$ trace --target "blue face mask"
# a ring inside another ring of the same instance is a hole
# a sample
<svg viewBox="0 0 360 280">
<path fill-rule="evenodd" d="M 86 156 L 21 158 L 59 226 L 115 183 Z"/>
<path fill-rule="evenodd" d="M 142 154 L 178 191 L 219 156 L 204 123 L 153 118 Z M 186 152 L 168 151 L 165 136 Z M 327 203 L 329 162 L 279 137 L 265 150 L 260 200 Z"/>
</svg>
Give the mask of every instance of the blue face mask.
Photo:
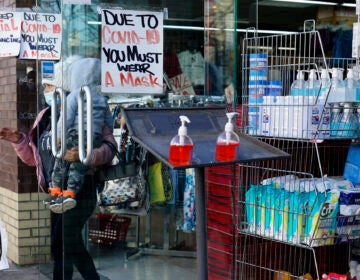
<svg viewBox="0 0 360 280">
<path fill-rule="evenodd" d="M 53 95 L 54 91 L 49 92 L 45 93 L 44 92 L 45 101 L 47 105 L 51 106 L 52 104 Z M 60 99 L 61 98 L 57 97 L 57 105 L 60 105 Z"/>
</svg>

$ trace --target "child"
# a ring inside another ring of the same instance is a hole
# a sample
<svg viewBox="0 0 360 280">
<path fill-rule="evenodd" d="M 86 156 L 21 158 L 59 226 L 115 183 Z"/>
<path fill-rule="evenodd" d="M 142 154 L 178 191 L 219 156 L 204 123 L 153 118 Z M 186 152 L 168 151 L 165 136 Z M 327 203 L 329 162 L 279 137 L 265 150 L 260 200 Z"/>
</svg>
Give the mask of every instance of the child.
<svg viewBox="0 0 360 280">
<path fill-rule="evenodd" d="M 113 118 L 106 99 L 100 92 L 101 75 L 100 71 L 101 67 L 99 59 L 91 58 L 84 58 L 74 62 L 71 66 L 71 71 L 72 75 L 64 78 L 69 80 L 70 93 L 67 97 L 67 103 L 66 108 L 61 108 L 67 110 L 66 123 L 66 149 L 78 148 L 78 96 L 83 85 L 88 86 L 91 92 L 93 108 L 92 115 L 93 120 L 92 124 L 93 128 L 93 145 L 95 148 L 101 146 L 102 130 L 104 124 L 113 129 Z M 55 162 L 54 169 L 52 175 L 52 186 L 49 190 L 52 201 L 49 206 L 50 210 L 56 213 L 62 213 L 76 207 L 76 195 L 82 188 L 84 181 L 84 177 L 90 167 L 85 165 L 79 161 L 73 162 L 68 162 L 62 159 L 57 158 Z M 60 135 L 60 126 L 61 115 L 57 125 L 58 135 Z M 86 94 L 83 98 L 86 99 Z"/>
</svg>

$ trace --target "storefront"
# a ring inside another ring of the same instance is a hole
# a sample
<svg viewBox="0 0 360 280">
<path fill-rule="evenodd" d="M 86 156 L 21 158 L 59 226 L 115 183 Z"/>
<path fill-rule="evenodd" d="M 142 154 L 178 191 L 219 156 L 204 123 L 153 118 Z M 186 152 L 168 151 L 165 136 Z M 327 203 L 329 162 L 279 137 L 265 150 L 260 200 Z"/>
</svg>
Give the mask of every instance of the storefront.
<svg viewBox="0 0 360 280">
<path fill-rule="evenodd" d="M 234 100 L 236 69 L 236 35 L 234 31 L 234 3 L 222 1 L 218 9 L 213 2 L 189 1 L 180 5 L 175 1 L 118 1 L 12 1 L 1 4 L 1 19 L 2 47 L 0 60 L 2 85 L 1 118 L 1 127 L 8 127 L 26 132 L 31 128 L 38 114 L 45 105 L 43 81 L 60 80 L 60 87 L 65 88 L 66 59 L 77 56 L 101 58 L 104 83 L 103 91 L 110 97 L 112 109 L 116 104 L 140 106 L 203 106 L 207 104 L 226 106 Z M 38 264 L 45 269 L 54 261 L 51 255 L 51 224 L 53 219 L 47 206 L 42 203 L 49 195 L 43 192 L 37 181 L 36 169 L 23 163 L 17 156 L 9 143 L 2 142 L 1 147 L 5 160 L 1 162 L 2 178 L 1 219 L 7 231 L 7 258 L 10 263 L 20 266 Z M 131 212 L 121 220 L 114 220 L 113 225 L 116 235 L 112 250 L 126 252 L 125 259 L 141 254 L 151 255 L 180 256 L 188 259 L 192 270 L 196 269 L 196 237 L 194 225 L 181 228 L 182 207 L 177 208 L 174 194 L 165 193 L 167 197 L 153 198 L 151 216 L 148 208 L 143 213 Z M 98 268 L 104 264 L 100 258 L 102 245 L 97 243 L 109 239 L 91 235 L 91 220 L 88 231 L 84 229 L 84 236 Z M 55 70 L 59 64 L 62 69 L 60 77 L 55 77 Z M 121 248 L 126 242 L 128 249 Z"/>
<path fill-rule="evenodd" d="M 107 197 L 99 195 L 95 213 L 82 232 L 86 247 L 90 252 L 101 275 L 114 279 L 121 279 L 121 269 L 128 273 L 127 266 L 135 269 L 129 275 L 130 279 L 151 279 L 153 268 L 141 267 L 141 256 L 172 258 L 180 257 L 189 268 L 178 273 L 195 280 L 196 275 L 208 275 L 209 279 L 273 279 L 274 272 L 288 270 L 294 277 L 306 274 L 329 273 L 332 268 L 344 272 L 344 264 L 319 267 L 317 256 L 330 252 L 315 249 L 309 244 L 299 244 L 292 240 L 276 239 L 273 235 L 242 228 L 249 220 L 244 209 L 251 206 L 245 196 L 251 184 L 257 184 L 266 176 L 296 175 L 306 177 L 340 176 L 350 142 L 357 134 L 333 132 L 331 142 L 317 136 L 333 129 L 320 127 L 304 128 L 309 120 L 297 116 L 308 113 L 315 97 L 305 105 L 296 102 L 275 104 L 265 95 L 278 96 L 287 100 L 297 70 L 308 70 L 314 67 L 330 69 L 357 65 L 357 59 L 348 55 L 346 36 L 342 36 L 336 45 L 343 48 L 332 49 L 320 43 L 330 43 L 311 26 L 309 32 L 303 18 L 296 17 L 297 27 L 276 26 L 279 18 L 265 22 L 267 5 L 264 1 L 155 1 L 151 0 L 137 1 L 43 0 L 39 1 L 9 1 L 0 6 L 1 49 L 0 54 L 0 127 L 8 127 L 26 132 L 31 128 L 36 117 L 45 105 L 43 81 L 58 81 L 58 87 L 66 89 L 71 81 L 76 83 L 76 73 L 69 77 L 71 65 L 79 56 L 99 59 L 101 71 L 101 91 L 107 98 L 114 117 L 114 134 L 121 147 L 123 134 L 121 108 L 189 109 L 220 108 L 225 111 L 238 111 L 236 123 L 244 135 L 244 144 L 249 136 L 264 144 L 267 151 L 273 146 L 275 155 L 261 155 L 255 159 L 259 164 L 250 164 L 254 157 L 248 156 L 245 163 L 217 167 L 216 161 L 204 174 L 206 214 L 209 219 L 204 231 L 208 252 L 199 261 L 199 233 L 195 226 L 194 189 L 188 189 L 187 180 L 196 174 L 191 168 L 175 172 L 160 162 L 156 148 L 153 155 L 146 150 L 146 172 L 150 171 L 153 177 L 145 176 L 149 189 L 138 187 L 122 197 L 122 202 L 106 207 Z M 7 230 L 7 257 L 10 262 L 20 266 L 38 264 L 43 272 L 53 261 L 51 254 L 51 226 L 53 219 L 47 205 L 42 202 L 48 197 L 38 183 L 35 168 L 24 164 L 17 156 L 9 143 L 1 141 L 0 148 L 3 159 L 0 163 L 1 177 L 0 218 Z M 303 10 L 323 24 L 342 20 L 347 27 L 357 17 L 352 9 L 327 17 L 330 10 L 310 6 Z M 296 264 L 272 263 L 265 254 L 265 264 L 253 256 L 258 249 L 261 256 L 267 250 L 280 258 L 281 252 L 292 254 L 289 258 L 309 258 L 303 268 Z M 144 160 L 141 147 L 137 146 L 138 142 L 128 139 L 125 158 L 131 158 L 131 144 L 136 158 Z M 336 167 L 325 162 L 334 146 L 339 150 Z M 89 63 L 79 73 L 79 77 L 94 70 Z M 102 225 L 106 221 L 116 236 L 109 236 Z M 160 114 L 150 120 L 160 125 L 165 122 Z M 58 153 L 56 142 L 48 143 L 53 153 Z M 275 121 L 271 127 L 265 116 L 273 115 Z M 117 258 L 121 258 L 121 268 L 116 276 Z M 289 7 L 278 7 L 276 16 L 280 14 Z M 142 124 L 129 121 L 130 129 Z M 219 210 L 224 204 L 232 206 L 226 210 Z M 282 151 L 293 156 L 287 161 Z M 82 155 L 85 159 L 90 156 L 85 149 Z M 132 191 L 136 192 L 136 199 L 130 200 Z M 172 272 L 165 268 L 163 273 L 167 275 Z M 254 25 L 260 33 L 253 32 Z M 204 168 L 209 163 L 200 162 Z M 313 167 L 318 160 L 319 168 Z M 295 250 L 305 246 L 301 252 Z"/>
</svg>

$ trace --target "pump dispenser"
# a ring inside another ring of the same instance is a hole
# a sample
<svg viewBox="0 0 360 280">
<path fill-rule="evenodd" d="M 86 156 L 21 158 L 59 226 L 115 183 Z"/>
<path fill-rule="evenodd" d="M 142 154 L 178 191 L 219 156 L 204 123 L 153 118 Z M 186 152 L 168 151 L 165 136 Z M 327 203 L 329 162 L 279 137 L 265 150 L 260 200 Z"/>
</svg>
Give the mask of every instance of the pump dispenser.
<svg viewBox="0 0 360 280">
<path fill-rule="evenodd" d="M 304 96 L 305 92 L 304 93 L 305 88 L 304 71 L 305 70 L 297 70 L 298 72 L 295 80 L 292 82 L 290 90 L 290 95 L 295 96 Z"/>
<path fill-rule="evenodd" d="M 309 78 L 306 82 L 305 80 L 305 88 L 306 92 L 305 95 L 308 96 L 317 96 L 320 88 L 320 82 L 317 77 L 317 74 L 316 69 L 311 69 L 309 72 Z"/>
<path fill-rule="evenodd" d="M 238 113 L 234 112 L 231 112 L 226 114 L 228 119 L 228 121 L 225 126 L 224 132 L 223 132 L 218 136 L 216 146 L 216 152 L 215 157 L 217 161 L 233 161 L 235 158 L 236 151 L 236 147 L 239 146 L 240 142 L 238 135 L 232 130 L 234 130 L 234 126 L 232 122 L 232 118 Z"/>
<path fill-rule="evenodd" d="M 331 82 L 328 69 L 324 68 L 321 69 L 321 74 L 320 78 L 321 86 L 320 93 L 318 101 L 319 104 L 323 105 L 325 104 L 329 94 L 331 87 Z"/>
<path fill-rule="evenodd" d="M 344 80 L 345 88 L 345 98 L 346 102 L 356 102 L 356 92 L 359 87 L 359 83 L 358 82 L 355 78 L 354 71 L 353 69 L 348 69 L 346 79 Z"/>
<path fill-rule="evenodd" d="M 178 130 L 178 134 L 173 137 L 170 143 L 169 156 L 169 162 L 175 166 L 186 165 L 190 163 L 191 153 L 193 146 L 193 142 L 191 138 L 187 134 L 187 128 L 184 123 L 190 123 L 189 117 L 181 115 L 180 117 L 181 125 Z"/>
<path fill-rule="evenodd" d="M 343 79 L 343 69 L 339 68 L 333 68 L 331 72 L 332 72 L 332 76 L 331 81 L 332 81 L 332 85 L 328 99 L 328 102 L 331 103 L 345 102 L 345 85 Z"/>
</svg>

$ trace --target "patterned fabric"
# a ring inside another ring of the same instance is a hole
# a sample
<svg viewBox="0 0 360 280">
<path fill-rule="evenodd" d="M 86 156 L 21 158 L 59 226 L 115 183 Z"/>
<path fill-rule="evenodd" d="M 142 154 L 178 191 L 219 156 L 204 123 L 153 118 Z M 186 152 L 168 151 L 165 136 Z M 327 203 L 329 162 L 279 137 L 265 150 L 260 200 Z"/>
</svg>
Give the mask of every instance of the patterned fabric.
<svg viewBox="0 0 360 280">
<path fill-rule="evenodd" d="M 52 177 L 52 182 L 54 186 L 61 187 L 65 189 L 72 190 L 77 194 L 83 186 L 84 182 L 84 178 L 86 173 L 90 168 L 89 166 L 85 165 L 81 162 L 68 162 L 56 157 Z M 73 130 L 67 135 L 66 144 L 69 150 L 74 147 L 78 147 L 78 136 L 77 131 Z M 100 147 L 102 143 L 102 135 L 95 135 L 93 142 L 93 147 L 96 148 Z"/>
<path fill-rule="evenodd" d="M 195 211 L 195 169 L 191 168 L 187 169 L 186 170 L 186 177 L 184 193 L 183 208 L 183 220 L 179 228 L 179 229 L 184 231 L 186 232 L 195 231 L 196 220 Z"/>
<path fill-rule="evenodd" d="M 126 206 L 125 203 L 129 202 L 133 202 L 139 200 L 139 196 L 143 187 L 144 183 L 140 176 L 134 176 L 108 181 L 106 182 L 106 186 L 103 192 L 99 194 L 99 206 L 107 206 L 116 205 L 124 207 Z"/>
</svg>

